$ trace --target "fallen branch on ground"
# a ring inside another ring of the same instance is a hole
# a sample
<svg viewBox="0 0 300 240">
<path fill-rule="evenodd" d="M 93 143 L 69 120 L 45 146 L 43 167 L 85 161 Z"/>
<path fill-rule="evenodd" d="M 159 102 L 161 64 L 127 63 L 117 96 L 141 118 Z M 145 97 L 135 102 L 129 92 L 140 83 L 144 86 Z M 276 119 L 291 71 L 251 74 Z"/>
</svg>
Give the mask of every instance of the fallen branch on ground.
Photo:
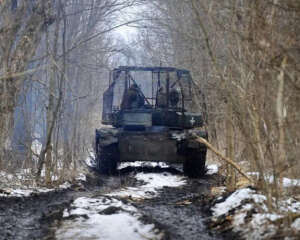
<svg viewBox="0 0 300 240">
<path fill-rule="evenodd" d="M 243 171 L 239 165 L 238 165 L 233 161 L 227 157 L 226 157 L 220 152 L 209 143 L 208 141 L 201 137 L 197 137 L 196 140 L 197 141 L 207 146 L 207 148 L 208 148 L 223 160 L 235 168 L 241 175 L 245 177 L 248 181 L 253 182 L 253 180 L 245 173 Z"/>
</svg>

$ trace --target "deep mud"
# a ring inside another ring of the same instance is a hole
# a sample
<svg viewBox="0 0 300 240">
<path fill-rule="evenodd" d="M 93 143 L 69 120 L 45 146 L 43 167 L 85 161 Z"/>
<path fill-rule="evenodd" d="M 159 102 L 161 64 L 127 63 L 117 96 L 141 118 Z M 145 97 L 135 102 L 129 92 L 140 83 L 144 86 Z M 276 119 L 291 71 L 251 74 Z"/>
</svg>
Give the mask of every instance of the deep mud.
<svg viewBox="0 0 300 240">
<path fill-rule="evenodd" d="M 49 225 L 53 220 L 61 217 L 62 210 L 69 205 L 72 200 L 76 195 L 74 192 L 68 191 L 60 191 L 56 192 L 46 193 L 24 198 L 2 198 L 0 201 L 0 233 L 1 231 L 0 239 L 13 239 L 17 240 L 26 239 L 40 239 L 47 234 Z"/>
<path fill-rule="evenodd" d="M 25 239 L 55 239 L 54 229 L 61 224 L 63 210 L 69 206 L 73 200 L 79 197 L 91 197 L 107 193 L 118 189 L 125 186 L 133 186 L 140 184 L 134 177 L 135 173 L 142 171 L 147 172 L 181 174 L 179 170 L 175 168 L 161 168 L 159 167 L 151 168 L 128 167 L 121 170 L 116 176 L 110 177 L 102 177 L 92 174 L 94 177 L 88 179 L 84 186 L 74 186 L 72 189 L 40 194 L 24 198 L 0 198 L 0 239 L 14 240 Z M 158 197 L 136 201 L 129 201 L 143 214 L 142 221 L 146 223 L 151 223 L 166 234 L 164 239 L 224 239 L 232 237 L 229 232 L 226 236 L 219 236 L 209 231 L 205 223 L 209 208 L 210 196 L 210 187 L 219 185 L 222 179 L 219 175 L 206 176 L 204 179 L 189 179 L 185 186 L 176 188 L 171 188 L 167 187 L 162 189 Z"/>
</svg>

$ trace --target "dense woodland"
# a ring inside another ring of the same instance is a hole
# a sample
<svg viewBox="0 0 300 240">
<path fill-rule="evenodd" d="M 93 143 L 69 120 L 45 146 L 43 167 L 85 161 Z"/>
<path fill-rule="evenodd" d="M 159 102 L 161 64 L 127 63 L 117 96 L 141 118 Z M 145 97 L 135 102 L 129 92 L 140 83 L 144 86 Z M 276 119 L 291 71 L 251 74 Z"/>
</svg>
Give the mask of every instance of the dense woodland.
<svg viewBox="0 0 300 240">
<path fill-rule="evenodd" d="M 51 176 L 57 175 L 62 179 L 71 177 L 79 169 L 93 144 L 94 130 L 100 126 L 101 96 L 108 83 L 108 71 L 119 65 L 156 65 L 180 67 L 190 69 L 196 84 L 200 110 L 204 114 L 210 142 L 225 155 L 248 171 L 259 172 L 260 178 L 254 183 L 268 195 L 278 197 L 292 192 L 283 192 L 281 179 L 285 176 L 292 178 L 299 176 L 300 98 L 299 62 L 300 54 L 300 2 L 296 0 L 188 0 L 153 0 L 149 1 L 119 0 L 1 0 L 0 5 L 0 169 L 12 172 L 21 169 L 30 169 L 33 176 L 40 180 L 42 169 L 46 168 L 45 181 L 51 183 Z M 228 187 L 235 188 L 239 175 L 229 166 L 224 166 L 224 173 L 227 178 Z M 126 25 L 132 36 L 126 40 L 116 33 Z M 274 176 L 274 182 L 266 181 L 264 176 Z M 41 151 L 35 150 L 41 142 Z"/>
</svg>

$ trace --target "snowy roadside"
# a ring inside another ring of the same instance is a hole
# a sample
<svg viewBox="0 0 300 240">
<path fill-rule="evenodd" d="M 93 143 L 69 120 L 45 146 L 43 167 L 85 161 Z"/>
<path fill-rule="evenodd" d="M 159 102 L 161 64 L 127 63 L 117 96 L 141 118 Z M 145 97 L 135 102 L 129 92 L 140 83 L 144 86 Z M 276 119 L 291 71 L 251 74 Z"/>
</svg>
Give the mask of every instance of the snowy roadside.
<svg viewBox="0 0 300 240">
<path fill-rule="evenodd" d="M 72 184 L 67 181 L 55 187 L 49 188 L 36 186 L 30 169 L 24 169 L 14 175 L 0 170 L 0 182 L 4 184 L 0 188 L 0 197 L 29 197 L 35 194 L 45 193 L 53 191 L 71 188 Z M 113 196 L 139 198 L 144 198 L 155 197 L 157 193 L 156 189 L 162 188 L 166 186 L 173 187 L 177 187 L 186 183 L 183 177 L 170 174 L 171 173 L 158 174 L 154 173 L 150 174 L 138 173 L 135 177 L 139 182 L 143 183 L 139 188 L 131 187 L 122 189 L 120 192 L 110 194 Z M 119 170 L 129 167 L 158 167 L 162 169 L 170 167 L 167 164 L 159 162 L 158 163 L 152 162 L 142 162 L 126 163 L 120 163 Z M 93 167 L 95 166 L 94 157 L 94 153 L 91 151 L 85 162 L 88 166 Z M 77 177 L 75 177 L 74 181 L 79 184 L 86 181 L 86 175 L 80 172 Z M 210 175 L 214 174 L 218 172 L 218 165 L 209 165 L 207 174 Z M 28 185 L 22 183 L 27 181 L 32 183 Z M 56 178 L 51 180 L 57 180 L 57 176 Z"/>
<path fill-rule="evenodd" d="M 33 176 L 29 174 L 26 169 L 14 175 L 10 174 L 0 170 L 0 181 L 3 185 L 0 188 L 0 197 L 29 197 L 33 195 L 51 192 L 59 190 L 68 189 L 72 187 L 72 184 L 68 181 L 58 185 L 50 188 L 44 187 L 38 187 L 35 183 Z M 73 183 L 81 184 L 81 183 L 86 181 L 86 175 L 80 172 L 75 178 Z M 23 184 L 23 183 L 30 180 L 31 184 Z"/>
<path fill-rule="evenodd" d="M 224 190 L 221 195 L 218 193 L 219 197 L 214 200 L 211 209 L 212 216 L 210 220 L 211 227 L 221 232 L 232 231 L 238 234 L 243 239 L 285 239 L 289 240 L 294 239 L 299 239 L 300 233 L 300 201 L 299 196 L 297 197 L 282 199 L 276 202 L 276 200 L 272 199 L 271 203 L 267 204 L 267 197 L 250 187 L 245 187 L 237 190 L 228 195 Z M 286 178 L 284 181 L 284 187 L 298 187 L 300 180 Z M 271 177 L 268 181 L 272 182 Z M 248 175 L 256 175 L 251 173 Z"/>
<path fill-rule="evenodd" d="M 53 187 L 48 188 L 46 187 L 38 187 L 34 178 L 34 174 L 32 173 L 32 169 L 21 169 L 14 174 L 8 173 L 4 171 L 0 171 L 0 197 L 29 197 L 35 194 L 39 194 L 44 193 L 51 192 L 59 190 L 70 189 L 74 184 L 81 185 L 81 183 L 86 182 L 86 175 L 82 172 L 78 172 L 76 177 L 74 177 L 72 181 L 66 181 L 62 183 L 58 184 L 59 177 L 56 175 L 52 176 L 51 180 L 54 182 Z M 88 156 L 85 161 L 87 165 L 93 167 L 95 163 L 94 162 L 94 157 L 93 152 L 90 152 Z M 39 142 L 35 142 L 33 145 L 33 149 L 37 154 L 41 150 L 41 146 Z M 45 169 L 43 169 L 41 175 L 43 177 L 45 177 Z"/>
<path fill-rule="evenodd" d="M 284 177 L 282 180 L 283 187 L 300 187 L 300 179 L 292 179 Z M 273 183 L 274 181 L 274 180 L 273 176 L 264 175 L 265 179 L 268 183 Z M 257 179 L 258 181 L 259 177 L 259 173 L 257 172 L 248 172 L 247 174 Z"/>
</svg>

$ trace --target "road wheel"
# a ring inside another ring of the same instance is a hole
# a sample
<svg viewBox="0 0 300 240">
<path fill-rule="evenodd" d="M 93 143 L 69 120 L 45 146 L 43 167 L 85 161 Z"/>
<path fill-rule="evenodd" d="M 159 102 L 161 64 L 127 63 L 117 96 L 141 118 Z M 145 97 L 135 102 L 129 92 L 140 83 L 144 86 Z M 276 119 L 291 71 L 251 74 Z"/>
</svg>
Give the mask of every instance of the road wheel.
<svg viewBox="0 0 300 240">
<path fill-rule="evenodd" d="M 204 176 L 206 171 L 205 165 L 206 159 L 206 149 L 201 151 L 199 150 L 191 149 L 188 153 L 188 155 L 183 165 L 183 168 L 184 174 L 190 178 L 198 178 Z"/>
<path fill-rule="evenodd" d="M 118 145 L 116 144 L 112 144 L 107 146 L 98 148 L 96 162 L 97 160 L 97 169 L 99 172 L 99 173 L 107 175 L 111 175 L 116 173 L 117 165 L 119 161 L 119 156 Z"/>
</svg>

